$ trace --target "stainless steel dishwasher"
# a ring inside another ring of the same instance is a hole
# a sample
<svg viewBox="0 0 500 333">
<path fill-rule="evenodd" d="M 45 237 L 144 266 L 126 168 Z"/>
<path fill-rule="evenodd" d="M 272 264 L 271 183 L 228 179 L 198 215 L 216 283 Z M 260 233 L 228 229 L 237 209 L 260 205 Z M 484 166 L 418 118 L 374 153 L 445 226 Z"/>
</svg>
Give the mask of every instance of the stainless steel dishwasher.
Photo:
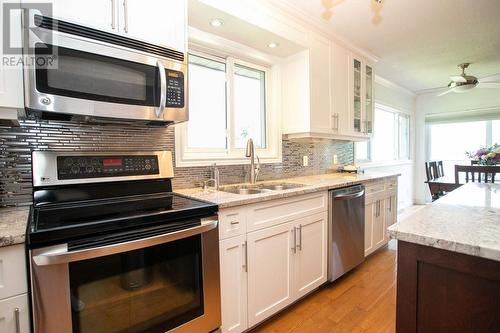
<svg viewBox="0 0 500 333">
<path fill-rule="evenodd" d="M 364 229 L 365 193 L 363 184 L 330 191 L 329 196 L 328 253 L 328 275 L 329 281 L 333 281 L 352 269 L 364 261 Z"/>
</svg>

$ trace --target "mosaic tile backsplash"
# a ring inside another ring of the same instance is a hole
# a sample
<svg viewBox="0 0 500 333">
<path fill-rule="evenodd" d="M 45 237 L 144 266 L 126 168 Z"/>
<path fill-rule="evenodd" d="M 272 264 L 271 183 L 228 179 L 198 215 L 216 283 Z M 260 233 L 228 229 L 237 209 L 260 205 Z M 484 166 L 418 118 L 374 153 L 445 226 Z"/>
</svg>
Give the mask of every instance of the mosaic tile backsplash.
<svg viewBox="0 0 500 333">
<path fill-rule="evenodd" d="M 36 150 L 84 151 L 106 151 L 169 150 L 174 152 L 174 127 L 160 128 L 137 125 L 99 125 L 83 123 L 33 120 L 23 120 L 20 127 L 0 127 L 0 207 L 29 205 L 31 201 L 31 151 Z M 325 173 L 332 164 L 333 155 L 337 153 L 339 164 L 352 163 L 352 144 L 345 142 L 302 143 L 289 141 L 284 139 L 282 143 L 283 163 L 262 164 L 259 180 L 268 180 L 289 177 Z M 211 177 L 209 167 L 174 168 L 174 188 L 186 188 L 199 186 L 201 182 Z M 244 182 L 247 178 L 249 165 L 219 166 L 221 184 Z M 301 166 L 305 154 L 309 159 L 309 167 Z"/>
</svg>

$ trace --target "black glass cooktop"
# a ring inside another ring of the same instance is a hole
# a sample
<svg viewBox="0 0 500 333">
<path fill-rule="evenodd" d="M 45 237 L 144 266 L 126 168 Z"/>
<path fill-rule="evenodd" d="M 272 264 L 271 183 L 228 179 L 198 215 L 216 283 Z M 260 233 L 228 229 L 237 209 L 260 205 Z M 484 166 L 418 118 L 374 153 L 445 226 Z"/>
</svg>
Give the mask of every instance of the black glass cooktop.
<svg viewBox="0 0 500 333">
<path fill-rule="evenodd" d="M 159 226 L 173 231 L 200 224 L 202 217 L 207 217 L 215 214 L 218 210 L 217 205 L 199 200 L 192 199 L 172 192 L 134 195 L 119 197 L 82 200 L 74 202 L 49 203 L 36 207 L 32 210 L 31 222 L 28 228 L 28 236 L 31 246 L 55 244 L 112 232 L 136 229 L 145 229 Z"/>
</svg>

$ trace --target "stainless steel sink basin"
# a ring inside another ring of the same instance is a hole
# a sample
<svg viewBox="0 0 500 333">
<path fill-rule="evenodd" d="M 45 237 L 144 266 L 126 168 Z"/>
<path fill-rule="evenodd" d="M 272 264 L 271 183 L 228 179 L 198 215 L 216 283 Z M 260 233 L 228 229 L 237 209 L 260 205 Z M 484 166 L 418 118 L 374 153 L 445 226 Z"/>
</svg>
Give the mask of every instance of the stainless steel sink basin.
<svg viewBox="0 0 500 333">
<path fill-rule="evenodd" d="M 263 189 L 274 190 L 274 191 L 279 190 L 286 190 L 298 188 L 306 186 L 302 184 L 281 183 L 278 184 L 269 184 L 265 185 L 265 184 L 258 186 Z"/>
<path fill-rule="evenodd" d="M 271 191 L 288 190 L 288 189 L 299 188 L 306 185 L 299 184 L 279 183 L 274 184 L 268 184 L 250 185 L 228 186 L 221 188 L 221 191 L 236 194 L 252 194 L 267 193 Z"/>
</svg>

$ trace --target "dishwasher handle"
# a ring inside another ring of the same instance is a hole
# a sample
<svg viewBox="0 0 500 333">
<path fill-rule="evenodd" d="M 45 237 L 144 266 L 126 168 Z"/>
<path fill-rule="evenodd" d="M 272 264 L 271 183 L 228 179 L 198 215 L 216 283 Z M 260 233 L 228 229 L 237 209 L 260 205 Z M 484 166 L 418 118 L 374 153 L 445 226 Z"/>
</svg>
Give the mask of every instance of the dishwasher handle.
<svg viewBox="0 0 500 333">
<path fill-rule="evenodd" d="M 348 200 L 360 197 L 364 195 L 365 194 L 365 190 L 363 188 L 363 190 L 353 193 L 349 194 L 339 195 L 334 195 L 333 198 L 335 200 Z"/>
</svg>

